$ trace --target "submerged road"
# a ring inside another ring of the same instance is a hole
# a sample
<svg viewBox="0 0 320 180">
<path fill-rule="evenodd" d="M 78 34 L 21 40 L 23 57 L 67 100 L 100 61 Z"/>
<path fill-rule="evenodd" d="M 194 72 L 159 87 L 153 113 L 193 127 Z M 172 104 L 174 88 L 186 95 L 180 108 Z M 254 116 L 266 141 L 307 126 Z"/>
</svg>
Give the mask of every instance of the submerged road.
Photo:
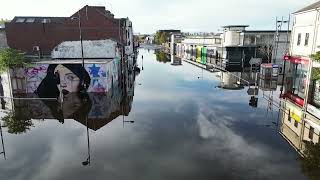
<svg viewBox="0 0 320 180">
<path fill-rule="evenodd" d="M 268 103 L 262 97 L 262 91 L 259 92 L 258 108 L 249 107 L 250 97 L 247 93 L 249 87 L 221 89 L 222 80 L 224 85 L 233 80 L 218 72 L 209 72 L 183 61 L 179 66 L 155 56 L 154 50 L 139 49 L 138 65 L 142 69 L 135 81 L 134 95 L 130 111 L 126 116 L 119 116 L 99 129 L 87 131 L 86 127 L 77 121 L 67 120 L 62 124 L 55 120 L 33 120 L 33 125 L 27 132 L 17 135 L 8 133 L 7 128 L 3 128 L 3 136 L 6 152 L 6 160 L 0 158 L 0 179 L 48 180 L 59 179 L 134 179 L 141 180 L 174 179 L 189 180 L 236 179 L 252 180 L 261 179 L 307 179 L 301 172 L 297 153 L 283 138 L 279 133 L 279 110 L 273 107 L 269 108 Z M 89 137 L 90 147 L 90 164 L 84 167 L 81 162 L 88 160 L 87 141 Z M 108 107 L 114 107 L 112 103 L 105 101 Z"/>
</svg>

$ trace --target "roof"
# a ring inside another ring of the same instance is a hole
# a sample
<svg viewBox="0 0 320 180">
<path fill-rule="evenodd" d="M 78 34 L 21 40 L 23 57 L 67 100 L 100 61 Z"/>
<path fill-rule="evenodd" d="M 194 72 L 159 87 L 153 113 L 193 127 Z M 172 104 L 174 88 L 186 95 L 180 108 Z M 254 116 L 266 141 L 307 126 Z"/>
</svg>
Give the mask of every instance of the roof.
<svg viewBox="0 0 320 180">
<path fill-rule="evenodd" d="M 225 25 L 227 26 L 222 26 L 222 28 L 226 28 L 237 27 L 249 27 L 249 25 Z"/>
<path fill-rule="evenodd" d="M 299 10 L 293 13 L 293 14 L 302 12 L 312 10 L 320 7 L 320 1 L 319 1 L 315 3 L 314 3 Z"/>
<path fill-rule="evenodd" d="M 244 31 L 244 33 L 274 33 L 277 31 L 273 30 L 248 30 Z M 281 33 L 287 33 L 288 31 L 284 30 L 282 30 L 277 32 Z M 291 30 L 289 30 L 289 31 L 290 34 Z"/>
<path fill-rule="evenodd" d="M 62 23 L 67 19 L 70 17 L 43 17 L 27 16 L 17 16 L 9 23 L 43 23 L 47 22 L 48 24 L 48 20 L 50 23 Z"/>
</svg>

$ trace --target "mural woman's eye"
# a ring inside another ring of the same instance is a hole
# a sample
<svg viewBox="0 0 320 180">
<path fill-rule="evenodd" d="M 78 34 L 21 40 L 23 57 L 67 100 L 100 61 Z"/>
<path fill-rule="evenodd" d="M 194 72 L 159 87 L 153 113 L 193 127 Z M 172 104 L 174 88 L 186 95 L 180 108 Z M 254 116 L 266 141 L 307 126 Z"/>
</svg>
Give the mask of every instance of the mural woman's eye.
<svg viewBox="0 0 320 180">
<path fill-rule="evenodd" d="M 72 75 L 74 74 L 66 74 L 65 77 L 66 80 L 72 81 L 76 78 Z"/>
</svg>

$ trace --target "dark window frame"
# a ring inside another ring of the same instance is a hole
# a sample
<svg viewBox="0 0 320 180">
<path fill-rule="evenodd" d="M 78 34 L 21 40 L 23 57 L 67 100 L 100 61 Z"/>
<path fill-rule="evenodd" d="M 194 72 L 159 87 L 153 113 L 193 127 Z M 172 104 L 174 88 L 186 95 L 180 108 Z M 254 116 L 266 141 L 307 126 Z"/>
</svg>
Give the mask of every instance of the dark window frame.
<svg viewBox="0 0 320 180">
<path fill-rule="evenodd" d="M 298 33 L 297 46 L 300 46 L 301 42 L 301 33 Z"/>
<path fill-rule="evenodd" d="M 313 140 L 314 129 L 311 125 L 310 127 L 309 132 L 308 138 L 309 136 L 309 139 Z"/>
<path fill-rule="evenodd" d="M 305 34 L 305 39 L 304 46 L 308 46 L 309 42 L 309 38 L 310 34 L 308 33 Z"/>
</svg>

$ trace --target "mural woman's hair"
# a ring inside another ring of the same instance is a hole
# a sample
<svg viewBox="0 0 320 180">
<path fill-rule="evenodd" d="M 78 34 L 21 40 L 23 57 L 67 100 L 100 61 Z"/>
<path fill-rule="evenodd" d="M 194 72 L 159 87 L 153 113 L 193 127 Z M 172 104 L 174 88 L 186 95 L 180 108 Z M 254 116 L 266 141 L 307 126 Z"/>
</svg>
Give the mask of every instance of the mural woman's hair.
<svg viewBox="0 0 320 180">
<path fill-rule="evenodd" d="M 60 82 L 60 80 L 54 72 L 56 67 L 59 65 L 57 64 L 50 64 L 47 69 L 47 74 L 38 87 L 35 93 L 40 97 L 52 98 L 56 98 L 59 96 L 60 92 L 57 86 Z M 61 64 L 68 69 L 77 76 L 80 80 L 80 82 L 83 82 L 86 86 L 84 87 L 89 88 L 90 84 L 91 79 L 87 71 L 83 68 L 81 64 Z M 80 90 L 81 83 L 79 84 L 79 88 Z"/>
</svg>

